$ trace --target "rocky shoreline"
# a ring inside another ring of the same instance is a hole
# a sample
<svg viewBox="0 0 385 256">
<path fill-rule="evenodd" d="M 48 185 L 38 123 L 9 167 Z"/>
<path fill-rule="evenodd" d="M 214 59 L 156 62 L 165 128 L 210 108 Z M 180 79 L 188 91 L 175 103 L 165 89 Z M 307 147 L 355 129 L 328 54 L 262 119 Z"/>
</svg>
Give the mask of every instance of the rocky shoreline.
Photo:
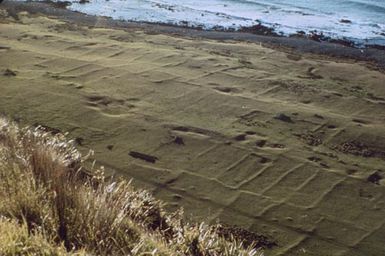
<svg viewBox="0 0 385 256">
<path fill-rule="evenodd" d="M 298 33 L 287 36 L 280 35 L 272 29 L 261 24 L 250 27 L 243 27 L 237 30 L 226 29 L 222 27 L 216 27 L 211 30 L 204 30 L 200 27 L 191 27 L 186 24 L 176 24 L 152 23 L 116 20 L 106 17 L 89 15 L 66 9 L 70 3 L 66 1 L 53 2 L 49 0 L 42 2 L 16 2 L 7 0 L 1 4 L 9 11 L 11 15 L 21 11 L 27 11 L 31 13 L 40 13 L 62 19 L 68 22 L 90 26 L 94 26 L 125 29 L 140 28 L 150 33 L 160 33 L 197 38 L 202 38 L 218 40 L 227 40 L 246 41 L 256 43 L 260 43 L 267 47 L 273 47 L 286 48 L 295 52 L 302 53 L 308 53 L 324 55 L 330 57 L 343 58 L 350 59 L 354 61 L 360 61 L 369 62 L 370 67 L 380 70 L 385 70 L 385 50 L 383 46 L 379 45 L 366 45 L 366 48 L 356 48 L 354 42 L 344 39 L 336 39 L 325 36 L 322 33 L 315 31 L 309 34 L 299 31 Z"/>
</svg>

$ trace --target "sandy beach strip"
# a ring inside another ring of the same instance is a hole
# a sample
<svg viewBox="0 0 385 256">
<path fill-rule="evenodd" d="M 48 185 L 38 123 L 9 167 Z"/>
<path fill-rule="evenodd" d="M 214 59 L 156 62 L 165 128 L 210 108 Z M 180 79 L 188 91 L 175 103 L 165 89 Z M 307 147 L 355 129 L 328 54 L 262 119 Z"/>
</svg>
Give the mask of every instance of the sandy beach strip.
<svg viewBox="0 0 385 256">
<path fill-rule="evenodd" d="M 296 43 L 284 43 L 295 39 L 263 37 L 251 34 L 210 32 L 147 24 L 124 23 L 99 17 L 87 16 L 47 6 L 38 10 L 43 5 L 5 2 L 0 5 L 0 112 L 24 124 L 43 125 L 54 131 L 68 132 L 82 151 L 94 150 L 96 159 L 111 174 L 133 180 L 136 186 L 150 190 L 156 197 L 166 201 L 170 211 L 184 207 L 187 218 L 222 222 L 239 226 L 266 236 L 277 245 L 265 251 L 268 255 L 382 255 L 385 230 L 385 182 L 385 94 L 382 50 L 370 49 L 365 51 L 333 44 L 324 45 L 313 41 L 297 39 Z M 331 51 L 326 55 L 312 54 L 323 52 Z"/>
</svg>

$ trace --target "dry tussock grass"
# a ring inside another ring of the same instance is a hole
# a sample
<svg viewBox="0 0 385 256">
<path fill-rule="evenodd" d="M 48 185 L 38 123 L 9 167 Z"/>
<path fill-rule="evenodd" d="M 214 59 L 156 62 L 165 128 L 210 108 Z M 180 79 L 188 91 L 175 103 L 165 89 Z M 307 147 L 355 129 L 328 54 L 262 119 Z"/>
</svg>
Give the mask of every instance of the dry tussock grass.
<svg viewBox="0 0 385 256">
<path fill-rule="evenodd" d="M 154 199 L 148 192 L 134 189 L 128 181 L 106 181 L 101 171 L 95 171 L 93 176 L 87 175 L 82 166 L 84 160 L 71 141 L 67 141 L 62 134 L 53 135 L 36 128 L 21 129 L 13 123 L 5 119 L 0 120 L 0 255 L 192 255 L 196 256 L 221 255 L 241 255 L 248 256 L 261 255 L 252 245 L 245 249 L 241 241 L 220 235 L 218 231 L 219 226 L 210 226 L 203 223 L 191 225 L 183 222 L 182 213 L 168 214 L 163 210 L 161 202 Z"/>
</svg>

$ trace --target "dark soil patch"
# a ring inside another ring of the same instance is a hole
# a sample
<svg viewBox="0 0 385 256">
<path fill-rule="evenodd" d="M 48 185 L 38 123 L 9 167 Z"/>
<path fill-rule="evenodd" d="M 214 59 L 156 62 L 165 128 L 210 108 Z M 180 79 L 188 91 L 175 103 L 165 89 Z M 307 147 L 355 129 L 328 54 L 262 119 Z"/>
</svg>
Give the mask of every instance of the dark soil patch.
<svg viewBox="0 0 385 256">
<path fill-rule="evenodd" d="M 357 141 L 348 141 L 338 145 L 337 145 L 332 148 L 342 152 L 364 157 L 376 157 L 385 159 L 385 149 L 367 145 L 365 143 Z"/>
<path fill-rule="evenodd" d="M 238 91 L 238 89 L 237 88 L 229 87 L 214 87 L 215 90 L 225 93 L 234 93 Z"/>
<path fill-rule="evenodd" d="M 276 143 L 272 143 L 274 144 L 270 144 L 269 147 L 274 148 L 282 149 L 286 148 L 286 146 L 282 144 Z"/>
<path fill-rule="evenodd" d="M 302 56 L 298 54 L 287 54 L 286 56 L 289 60 L 298 61 L 302 59 Z"/>
<path fill-rule="evenodd" d="M 361 124 L 369 124 L 370 122 L 365 120 L 359 119 L 352 119 L 353 122 Z"/>
<path fill-rule="evenodd" d="M 158 160 L 160 160 L 157 157 L 149 155 L 134 151 L 130 151 L 129 154 L 132 157 L 143 160 L 147 162 L 154 163 Z"/>
<path fill-rule="evenodd" d="M 239 141 L 245 141 L 246 140 L 246 136 L 248 135 L 245 134 L 241 134 L 236 136 L 235 135 L 234 140 Z"/>
<path fill-rule="evenodd" d="M 260 163 L 264 164 L 267 163 L 271 162 L 272 160 L 268 158 L 264 157 L 262 157 L 260 161 Z"/>
<path fill-rule="evenodd" d="M 76 137 L 78 138 L 74 138 L 76 139 L 74 140 L 77 145 L 82 146 L 84 142 L 84 139 L 81 137 Z"/>
<path fill-rule="evenodd" d="M 282 113 L 278 114 L 273 118 L 284 122 L 290 123 L 294 123 L 292 119 L 290 119 L 292 118 Z"/>
<path fill-rule="evenodd" d="M 377 171 L 375 172 L 368 177 L 367 180 L 368 181 L 375 184 L 379 185 L 380 180 L 384 178 L 382 177 L 384 176 L 380 175 L 381 174 Z"/>
<path fill-rule="evenodd" d="M 372 93 L 367 93 L 368 98 L 372 99 L 373 100 L 381 101 L 385 101 L 385 98 L 384 97 L 380 97 L 375 95 Z"/>
<path fill-rule="evenodd" d="M 322 139 L 315 135 L 311 133 L 307 133 L 305 134 L 301 134 L 297 135 L 299 138 L 307 144 L 311 146 L 317 146 L 322 144 L 323 143 Z"/>
<path fill-rule="evenodd" d="M 185 145 L 184 141 L 182 137 L 176 136 L 173 141 L 173 143 L 174 143 L 178 145 Z"/>
<path fill-rule="evenodd" d="M 351 175 L 355 174 L 356 172 L 357 174 L 357 170 L 353 169 L 347 169 L 346 172 L 346 174 Z"/>
<path fill-rule="evenodd" d="M 267 141 L 265 140 L 260 140 L 256 141 L 256 146 L 259 147 L 264 147 L 265 146 Z"/>
<path fill-rule="evenodd" d="M 312 156 L 314 157 L 310 157 L 307 159 L 313 162 L 320 162 L 322 159 L 318 157 L 316 157 Z"/>
<path fill-rule="evenodd" d="M 9 69 L 6 69 L 3 73 L 3 75 L 8 77 L 15 76 L 18 74 L 14 71 Z"/>
<path fill-rule="evenodd" d="M 239 117 L 239 123 L 240 123 L 249 127 L 266 127 L 266 125 L 264 121 L 262 121 L 262 120 L 266 114 L 266 113 L 263 112 L 258 110 L 254 110 L 250 112 Z"/>
<path fill-rule="evenodd" d="M 86 97 L 91 105 L 100 105 L 107 106 L 113 102 L 113 99 L 110 98 L 106 96 L 92 95 Z"/>
</svg>

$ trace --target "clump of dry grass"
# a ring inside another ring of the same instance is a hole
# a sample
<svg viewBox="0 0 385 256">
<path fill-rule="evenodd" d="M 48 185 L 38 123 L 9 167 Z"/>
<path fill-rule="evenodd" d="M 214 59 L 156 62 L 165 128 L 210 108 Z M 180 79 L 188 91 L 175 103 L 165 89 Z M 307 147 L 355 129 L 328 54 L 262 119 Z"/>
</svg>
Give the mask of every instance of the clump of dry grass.
<svg viewBox="0 0 385 256">
<path fill-rule="evenodd" d="M 251 247 L 245 248 L 242 242 L 232 237 L 220 235 L 220 226 L 212 226 L 201 224 L 190 225 L 182 222 L 182 213 L 166 214 L 161 203 L 153 198 L 148 192 L 134 189 L 128 181 L 107 182 L 100 171 L 91 176 L 82 169 L 82 157 L 75 147 L 60 134 L 54 135 L 45 132 L 38 128 L 32 129 L 19 129 L 17 125 L 5 119 L 0 119 L 0 230 L 0 255 L 173 255 L 192 255 L 196 256 L 221 255 L 236 255 L 253 256 L 261 253 Z"/>
<path fill-rule="evenodd" d="M 61 256 L 68 255 L 63 245 L 54 245 L 50 243 L 42 233 L 37 230 L 32 234 L 29 231 L 27 224 L 24 222 L 20 224 L 14 220 L 2 218 L 0 220 L 0 251 L 1 255 L 25 255 L 31 256 L 35 255 L 54 256 Z M 85 255 L 85 252 L 80 251 L 74 255 Z"/>
</svg>

